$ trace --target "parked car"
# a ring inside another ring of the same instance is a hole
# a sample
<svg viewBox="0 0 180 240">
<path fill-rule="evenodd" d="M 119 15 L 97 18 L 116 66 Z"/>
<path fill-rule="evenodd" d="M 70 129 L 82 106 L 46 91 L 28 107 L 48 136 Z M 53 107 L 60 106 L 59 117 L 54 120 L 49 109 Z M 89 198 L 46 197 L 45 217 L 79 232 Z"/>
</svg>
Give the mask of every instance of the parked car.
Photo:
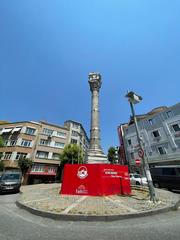
<svg viewBox="0 0 180 240">
<path fill-rule="evenodd" d="M 2 173 L 2 172 L 0 172 L 0 179 L 1 181 Z"/>
<path fill-rule="evenodd" d="M 157 166 L 150 169 L 151 174 L 154 186 L 157 188 L 166 188 L 169 190 L 180 190 L 180 165 L 174 165 L 170 166 Z"/>
<path fill-rule="evenodd" d="M 130 181 L 132 185 L 147 185 L 147 181 L 146 177 L 143 177 L 139 174 L 134 173 L 130 173 Z"/>
<path fill-rule="evenodd" d="M 0 180 L 0 193 L 5 192 L 18 192 L 20 191 L 21 181 L 22 176 L 21 172 L 17 171 L 6 171 L 2 173 Z"/>
</svg>

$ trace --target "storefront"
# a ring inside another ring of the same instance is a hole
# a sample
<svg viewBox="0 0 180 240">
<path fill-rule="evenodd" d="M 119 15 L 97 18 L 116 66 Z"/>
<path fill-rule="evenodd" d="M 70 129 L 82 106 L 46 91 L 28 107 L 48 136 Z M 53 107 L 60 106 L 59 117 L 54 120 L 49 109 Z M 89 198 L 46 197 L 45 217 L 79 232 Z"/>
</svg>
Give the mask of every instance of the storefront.
<svg viewBox="0 0 180 240">
<path fill-rule="evenodd" d="M 28 184 L 34 184 L 47 183 L 51 183 L 56 181 L 57 170 L 57 166 L 48 165 L 42 164 L 34 164 L 31 169 L 31 170 L 29 174 L 28 180 Z"/>
</svg>

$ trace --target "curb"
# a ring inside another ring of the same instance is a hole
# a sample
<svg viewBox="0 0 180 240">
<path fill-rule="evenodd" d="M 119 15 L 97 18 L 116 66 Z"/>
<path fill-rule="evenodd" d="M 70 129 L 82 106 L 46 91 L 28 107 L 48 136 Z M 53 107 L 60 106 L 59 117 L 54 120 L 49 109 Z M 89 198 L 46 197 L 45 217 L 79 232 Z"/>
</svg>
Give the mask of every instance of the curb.
<svg viewBox="0 0 180 240">
<path fill-rule="evenodd" d="M 180 205 L 180 199 L 178 199 L 175 204 L 165 207 L 159 209 L 153 210 L 138 213 L 119 215 L 102 215 L 98 216 L 94 215 L 74 215 L 58 214 L 50 212 L 39 210 L 28 206 L 24 204 L 19 201 L 16 201 L 16 205 L 20 208 L 25 210 L 35 215 L 48 218 L 55 220 L 72 221 L 103 221 L 107 222 L 110 221 L 114 221 L 126 219 L 142 217 L 155 215 L 156 214 L 164 213 L 169 211 L 173 211 L 177 210 Z"/>
</svg>

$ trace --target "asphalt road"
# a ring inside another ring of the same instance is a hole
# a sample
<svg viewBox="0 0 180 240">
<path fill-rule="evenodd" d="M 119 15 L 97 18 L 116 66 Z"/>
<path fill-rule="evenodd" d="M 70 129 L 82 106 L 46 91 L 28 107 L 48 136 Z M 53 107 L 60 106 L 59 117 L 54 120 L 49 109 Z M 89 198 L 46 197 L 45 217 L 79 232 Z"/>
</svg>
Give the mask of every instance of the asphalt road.
<svg viewBox="0 0 180 240">
<path fill-rule="evenodd" d="M 7 195 L 0 195 L 0 240 L 75 240 L 86 240 L 90 239 L 97 240 L 137 240 L 180 240 L 180 211 L 173 211 L 163 214 L 156 215 L 148 217 L 117 221 L 109 222 L 75 222 L 57 221 L 33 215 L 15 206 L 15 202 L 18 197 L 18 194 L 9 194 Z"/>
</svg>

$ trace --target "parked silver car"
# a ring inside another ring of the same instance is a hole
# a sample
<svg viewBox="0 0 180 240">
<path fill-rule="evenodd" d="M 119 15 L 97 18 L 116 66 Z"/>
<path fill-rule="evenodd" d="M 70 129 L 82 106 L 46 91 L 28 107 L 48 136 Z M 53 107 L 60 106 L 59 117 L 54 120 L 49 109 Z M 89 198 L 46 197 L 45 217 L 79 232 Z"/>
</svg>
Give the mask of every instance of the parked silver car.
<svg viewBox="0 0 180 240">
<path fill-rule="evenodd" d="M 18 192 L 20 191 L 21 181 L 22 176 L 21 172 L 17 171 L 6 171 L 2 173 L 0 180 L 0 193 L 7 192 Z"/>
</svg>

